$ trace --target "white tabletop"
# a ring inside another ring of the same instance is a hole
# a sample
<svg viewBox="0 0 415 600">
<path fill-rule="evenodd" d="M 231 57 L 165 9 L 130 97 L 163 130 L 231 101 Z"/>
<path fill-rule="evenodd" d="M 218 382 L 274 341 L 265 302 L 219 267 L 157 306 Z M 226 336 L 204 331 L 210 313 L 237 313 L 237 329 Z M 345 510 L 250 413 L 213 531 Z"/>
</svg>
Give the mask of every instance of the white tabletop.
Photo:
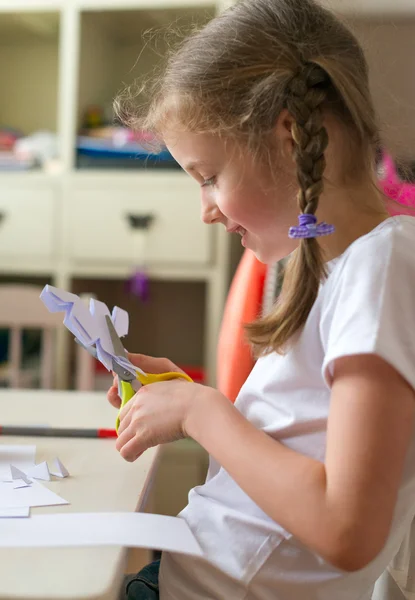
<svg viewBox="0 0 415 600">
<path fill-rule="evenodd" d="M 72 477 L 43 483 L 71 503 L 63 506 L 32 508 L 31 514 L 75 512 L 99 512 L 134 511 L 143 509 L 152 478 L 158 450 L 150 449 L 134 463 L 126 463 L 114 448 L 115 440 L 64 438 L 18 437 L 0 436 L 0 444 L 36 444 L 36 462 L 51 460 L 57 455 L 68 469 Z M 116 599 L 122 578 L 127 554 L 126 549 L 117 547 L 96 547 L 90 548 L 20 549 L 0 549 L 0 600 L 15 600 Z M 0 390 L 0 425 L 48 425 L 60 427 L 91 427 L 114 428 L 116 411 L 107 401 L 104 392 L 76 392 Z"/>
</svg>

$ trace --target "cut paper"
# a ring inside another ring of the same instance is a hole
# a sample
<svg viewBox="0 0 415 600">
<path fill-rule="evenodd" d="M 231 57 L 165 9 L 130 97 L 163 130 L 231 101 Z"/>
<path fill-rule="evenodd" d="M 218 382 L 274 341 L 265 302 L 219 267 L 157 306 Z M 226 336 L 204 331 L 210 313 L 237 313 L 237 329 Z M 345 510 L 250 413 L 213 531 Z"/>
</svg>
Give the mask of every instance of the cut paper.
<svg viewBox="0 0 415 600">
<path fill-rule="evenodd" d="M 60 458 L 56 457 L 54 463 L 55 461 L 55 470 L 49 474 L 60 478 L 64 478 L 69 476 L 69 472 L 59 459 Z"/>
<path fill-rule="evenodd" d="M 33 480 L 31 485 L 23 488 L 15 489 L 9 484 L 4 482 L 0 482 L 0 509 L 7 508 L 15 508 L 43 506 L 49 506 L 69 504 L 69 502 L 65 500 L 35 480 Z"/>
<path fill-rule="evenodd" d="M 26 518 L 30 516 L 30 508 L 28 507 L 14 507 L 12 508 L 0 508 L 0 518 Z"/>
<path fill-rule="evenodd" d="M 46 461 L 45 461 L 26 471 L 26 475 L 31 478 L 47 481 L 51 481 L 49 469 Z"/>
<path fill-rule="evenodd" d="M 10 469 L 10 465 L 12 464 L 21 471 L 25 472 L 29 469 L 35 466 L 36 445 L 12 445 L 0 444 L 0 481 L 10 481 L 12 477 Z"/>
<path fill-rule="evenodd" d="M 17 479 L 13 481 L 12 488 L 14 489 L 18 489 L 27 487 L 31 485 L 31 482 L 25 481 L 22 479 Z"/>
<path fill-rule="evenodd" d="M 69 513 L 59 514 L 35 515 L 26 520 L 6 520 L 0 521 L 0 547 L 68 547 L 91 546 L 109 546 L 138 547 L 168 551 L 202 557 L 203 553 L 187 523 L 183 518 L 143 513 Z"/>
<path fill-rule="evenodd" d="M 106 322 L 106 316 L 110 316 L 118 335 L 122 337 L 128 333 L 129 321 L 128 313 L 119 307 L 114 307 L 112 315 L 105 303 L 91 298 L 89 307 L 76 295 L 49 285 L 46 285 L 42 291 L 40 298 L 51 312 L 65 311 L 64 324 L 75 337 L 87 350 L 95 347 L 96 356 L 109 372 L 113 369 L 113 359 L 123 368 L 132 374 L 136 375 L 137 369 L 125 356 L 115 356 L 113 347 Z"/>
<path fill-rule="evenodd" d="M 31 481 L 26 475 L 26 474 L 15 466 L 11 464 L 10 465 L 10 469 L 12 480 L 23 480 L 27 485 L 31 485 Z"/>
</svg>

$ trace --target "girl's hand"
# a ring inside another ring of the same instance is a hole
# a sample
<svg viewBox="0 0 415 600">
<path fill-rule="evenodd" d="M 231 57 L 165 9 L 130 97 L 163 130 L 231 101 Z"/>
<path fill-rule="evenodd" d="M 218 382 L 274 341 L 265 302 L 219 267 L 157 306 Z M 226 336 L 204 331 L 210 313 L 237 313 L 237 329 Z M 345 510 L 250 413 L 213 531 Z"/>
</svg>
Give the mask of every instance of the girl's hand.
<svg viewBox="0 0 415 600">
<path fill-rule="evenodd" d="M 129 353 L 128 358 L 133 364 L 148 373 L 153 373 L 155 374 L 167 372 L 184 372 L 172 362 L 166 358 L 156 358 L 140 354 L 133 354 Z M 115 374 L 112 386 L 107 393 L 107 397 L 109 401 L 115 408 L 119 408 L 121 404 L 121 400 L 118 394 L 118 378 Z"/>
<path fill-rule="evenodd" d="M 148 448 L 161 444 L 171 442 L 187 437 L 186 424 L 190 415 L 199 410 L 207 397 L 219 393 L 211 388 L 179 379 L 168 381 L 160 382 L 143 386 L 121 411 L 120 417 L 119 436 L 116 443 L 116 448 L 124 459 L 130 462 L 134 461 Z"/>
</svg>

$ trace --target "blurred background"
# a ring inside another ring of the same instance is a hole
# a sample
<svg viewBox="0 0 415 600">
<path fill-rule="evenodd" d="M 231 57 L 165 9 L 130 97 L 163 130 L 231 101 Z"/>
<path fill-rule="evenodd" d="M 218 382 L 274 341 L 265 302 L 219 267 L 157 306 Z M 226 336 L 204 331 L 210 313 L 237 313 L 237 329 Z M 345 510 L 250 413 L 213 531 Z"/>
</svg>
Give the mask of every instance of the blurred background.
<svg viewBox="0 0 415 600">
<path fill-rule="evenodd" d="M 159 65 L 169 46 L 171 33 L 154 36 L 148 31 L 163 30 L 170 24 L 184 32 L 206 22 L 232 2 L 195 0 L 0 0 L 0 286 L 9 284 L 43 286 L 48 283 L 80 295 L 97 297 L 111 307 L 118 305 L 130 313 L 130 332 L 125 344 L 130 351 L 170 358 L 199 382 L 214 385 L 217 380 L 217 342 L 230 285 L 242 255 L 239 237 L 227 236 L 222 228 L 206 227 L 200 222 L 198 187 L 180 168 L 164 147 L 156 153 L 149 151 L 146 131 L 130 131 L 115 119 L 111 103 L 120 90 Z M 371 70 L 371 84 L 381 123 L 383 144 L 379 161 L 379 183 L 392 198 L 412 203 L 415 155 L 415 0 L 333 0 L 325 3 L 338 12 L 355 31 L 366 52 Z M 187 490 L 203 480 L 208 462 L 204 452 L 189 440 L 166 447 L 158 476 L 157 512 L 176 514 L 186 502 Z M 74 343 L 62 326 L 54 336 L 52 388 L 106 391 L 112 378 L 97 362 L 80 359 Z M 41 387 L 41 336 L 28 326 L 20 336 L 22 373 L 16 378 L 11 367 L 11 333 L 6 323 L 0 330 L 0 385 L 4 387 Z M 265 286 L 264 278 L 258 277 L 256 286 Z"/>
</svg>

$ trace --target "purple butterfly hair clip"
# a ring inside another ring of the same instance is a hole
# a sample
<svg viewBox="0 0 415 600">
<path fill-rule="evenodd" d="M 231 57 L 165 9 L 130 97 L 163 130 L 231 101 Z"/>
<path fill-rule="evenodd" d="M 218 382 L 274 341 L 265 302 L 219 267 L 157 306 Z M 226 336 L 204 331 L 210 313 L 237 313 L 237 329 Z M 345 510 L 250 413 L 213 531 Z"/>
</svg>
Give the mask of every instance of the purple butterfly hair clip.
<svg viewBox="0 0 415 600">
<path fill-rule="evenodd" d="M 295 239 L 299 239 L 314 238 L 329 235 L 335 231 L 335 227 L 324 222 L 317 224 L 317 217 L 312 214 L 301 214 L 299 217 L 299 226 L 290 227 L 288 237 Z"/>
</svg>

